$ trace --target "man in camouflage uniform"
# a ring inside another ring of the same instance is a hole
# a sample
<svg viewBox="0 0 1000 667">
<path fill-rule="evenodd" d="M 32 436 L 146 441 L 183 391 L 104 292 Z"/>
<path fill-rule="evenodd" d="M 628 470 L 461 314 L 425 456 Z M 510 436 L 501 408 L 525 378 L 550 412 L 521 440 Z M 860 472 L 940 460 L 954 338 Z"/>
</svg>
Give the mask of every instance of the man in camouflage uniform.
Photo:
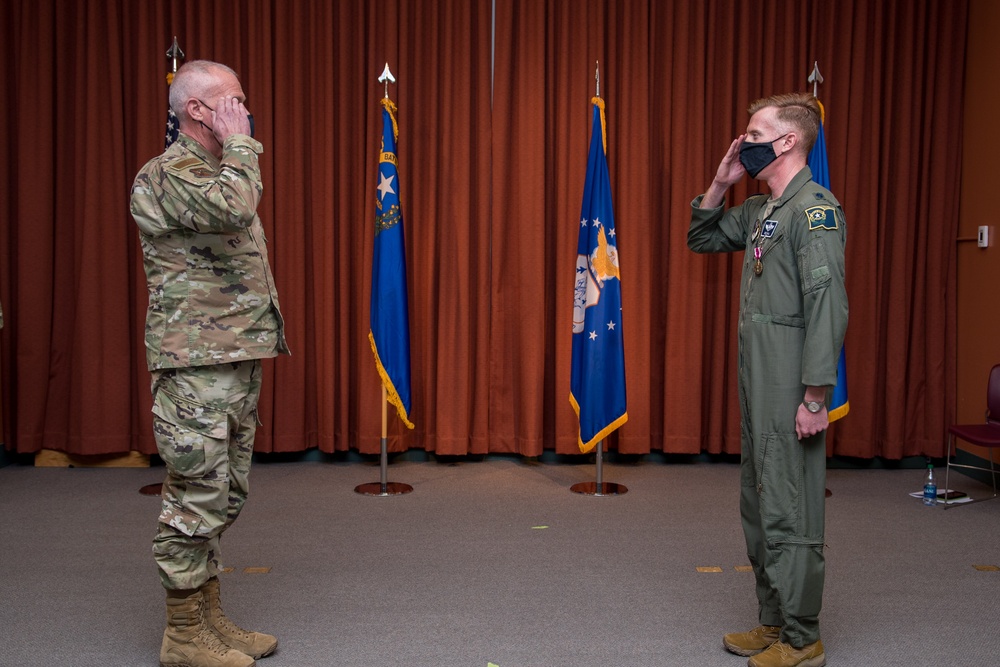
<svg viewBox="0 0 1000 667">
<path fill-rule="evenodd" d="M 218 593 L 219 541 L 224 531 L 235 521 L 246 499 L 261 382 L 261 359 L 288 352 L 261 222 L 256 212 L 263 191 L 258 159 L 263 146 L 252 138 L 252 120 L 244 106 L 245 96 L 236 74 L 223 64 L 193 60 L 179 69 L 170 87 L 170 105 L 180 122 L 179 139 L 140 170 L 132 188 L 131 211 L 139 228 L 149 298 L 145 338 L 154 405 L 154 435 L 167 472 L 153 552 L 167 596 L 167 625 L 159 658 L 162 667 L 246 667 L 275 650 L 277 640 L 270 635 L 242 630 L 223 615 Z"/>
<path fill-rule="evenodd" d="M 750 667 L 822 667 L 826 661 L 818 624 L 824 581 L 824 540 L 827 395 L 837 379 L 837 364 L 848 320 L 844 265 L 846 226 L 842 208 L 830 192 L 813 181 L 806 159 L 819 131 L 819 106 L 810 94 L 775 95 L 752 103 L 747 131 L 732 142 L 708 191 L 694 200 L 687 245 L 696 252 L 729 252 L 745 250 L 738 322 L 738 384 L 741 414 L 741 514 L 749 558 L 755 574 L 760 626 L 748 632 L 727 634 L 722 641 L 729 651 L 749 657 Z M 738 206 L 725 210 L 724 193 L 747 174 L 767 182 L 771 195 L 754 195 Z"/>
</svg>

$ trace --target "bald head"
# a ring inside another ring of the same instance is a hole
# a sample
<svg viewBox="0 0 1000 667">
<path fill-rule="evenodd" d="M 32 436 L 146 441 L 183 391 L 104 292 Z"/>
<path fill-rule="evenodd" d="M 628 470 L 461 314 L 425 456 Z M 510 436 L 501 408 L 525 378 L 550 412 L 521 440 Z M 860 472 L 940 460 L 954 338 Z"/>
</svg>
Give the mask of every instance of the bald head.
<svg viewBox="0 0 1000 667">
<path fill-rule="evenodd" d="M 234 82 L 238 82 L 238 77 L 234 70 L 223 64 L 205 60 L 195 60 L 184 64 L 176 73 L 169 89 L 169 107 L 183 123 L 191 119 L 186 107 L 188 101 L 192 99 L 213 100 L 218 97 L 219 93 Z"/>
</svg>

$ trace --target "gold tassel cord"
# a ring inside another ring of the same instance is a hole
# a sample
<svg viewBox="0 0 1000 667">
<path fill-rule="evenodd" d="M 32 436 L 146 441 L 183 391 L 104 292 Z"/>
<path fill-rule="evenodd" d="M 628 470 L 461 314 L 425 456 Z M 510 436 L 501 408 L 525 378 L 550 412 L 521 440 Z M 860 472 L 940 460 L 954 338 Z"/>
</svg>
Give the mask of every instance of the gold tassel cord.
<svg viewBox="0 0 1000 667">
<path fill-rule="evenodd" d="M 392 120 L 394 136 L 398 141 L 398 128 L 395 113 L 397 109 L 396 105 L 387 97 L 385 97 L 380 100 L 381 105 L 388 111 Z"/>
<path fill-rule="evenodd" d="M 605 155 L 607 155 L 607 137 L 606 126 L 605 107 L 605 103 L 603 99 L 597 96 L 594 96 L 591 101 L 600 108 L 600 113 L 602 132 L 602 139 Z"/>
<path fill-rule="evenodd" d="M 400 397 L 392 381 L 384 367 L 380 359 L 373 334 L 369 331 L 369 338 L 370 344 L 376 363 L 377 370 L 384 386 L 387 392 L 387 399 L 391 404 L 395 406 L 398 415 L 408 429 L 414 429 L 415 426 L 409 419 Z"/>
</svg>

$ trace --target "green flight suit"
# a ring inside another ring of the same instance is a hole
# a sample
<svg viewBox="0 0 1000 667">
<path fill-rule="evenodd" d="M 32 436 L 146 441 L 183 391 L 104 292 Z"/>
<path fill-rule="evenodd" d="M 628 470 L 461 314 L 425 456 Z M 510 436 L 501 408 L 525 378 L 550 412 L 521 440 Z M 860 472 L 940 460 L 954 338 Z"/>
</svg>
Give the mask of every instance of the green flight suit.
<svg viewBox="0 0 1000 667">
<path fill-rule="evenodd" d="M 836 385 L 838 360 L 849 318 L 843 265 L 847 225 L 839 203 L 828 190 L 815 183 L 807 166 L 795 175 L 779 199 L 771 202 L 766 195 L 750 196 L 740 207 L 700 209 L 701 196 L 694 200 L 687 245 L 698 253 L 744 251 L 738 324 L 738 384 L 741 413 L 741 514 L 749 558 L 755 572 L 760 624 L 782 627 L 781 640 L 798 648 L 819 641 L 819 616 L 824 583 L 825 431 L 800 441 L 795 434 L 795 418 L 807 387 Z M 754 269 L 756 247 L 760 248 L 762 270 L 758 276 Z"/>
</svg>

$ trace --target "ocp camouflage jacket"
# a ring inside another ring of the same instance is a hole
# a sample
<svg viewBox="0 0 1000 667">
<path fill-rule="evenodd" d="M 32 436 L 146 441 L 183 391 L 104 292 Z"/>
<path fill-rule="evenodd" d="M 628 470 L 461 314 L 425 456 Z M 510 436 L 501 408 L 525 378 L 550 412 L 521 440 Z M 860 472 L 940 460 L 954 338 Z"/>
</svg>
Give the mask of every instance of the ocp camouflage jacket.
<svg viewBox="0 0 1000 667">
<path fill-rule="evenodd" d="M 245 135 L 232 135 L 225 140 L 221 162 L 190 137 L 183 134 L 161 155 L 149 161 L 137 174 L 131 193 L 131 212 L 139 228 L 149 297 L 145 338 L 149 370 L 208 365 L 288 354 L 275 285 L 269 265 L 263 228 L 256 211 L 263 190 L 257 155 L 263 151 L 260 143 Z"/>
</svg>

